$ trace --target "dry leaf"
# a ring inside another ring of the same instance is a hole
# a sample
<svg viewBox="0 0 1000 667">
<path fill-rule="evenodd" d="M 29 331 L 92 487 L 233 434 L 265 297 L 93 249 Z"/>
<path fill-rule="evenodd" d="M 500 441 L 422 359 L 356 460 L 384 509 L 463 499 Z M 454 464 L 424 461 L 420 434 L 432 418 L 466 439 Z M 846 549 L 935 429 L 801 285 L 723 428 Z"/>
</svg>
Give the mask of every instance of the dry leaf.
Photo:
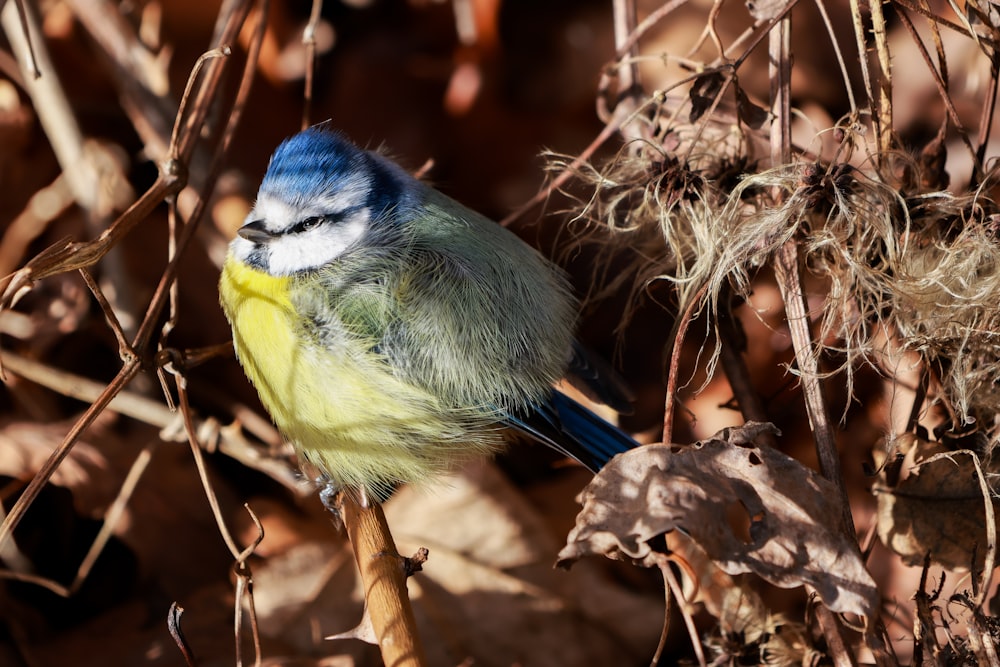
<svg viewBox="0 0 1000 667">
<path fill-rule="evenodd" d="M 709 72 L 696 78 L 689 94 L 691 109 L 688 122 L 694 123 L 703 116 L 706 111 L 711 108 L 716 98 L 720 93 L 726 80 L 720 72 Z"/>
<path fill-rule="evenodd" d="M 872 617 L 879 601 L 875 583 L 863 564 L 857 546 L 844 532 L 838 492 L 832 484 L 797 461 L 773 449 L 750 444 L 761 433 L 778 433 L 774 425 L 751 422 L 740 428 L 723 429 L 712 438 L 679 450 L 671 445 L 648 445 L 617 456 L 582 493 L 584 507 L 560 557 L 559 565 L 568 566 L 586 554 L 598 554 L 651 567 L 656 559 L 651 541 L 672 530 L 680 530 L 691 537 L 727 574 L 754 572 L 778 587 L 789 588 L 805 585 L 813 587 L 831 610 Z M 726 518 L 731 509 L 741 507 L 748 524 L 748 535 L 740 536 Z"/>
<path fill-rule="evenodd" d="M 754 103 L 741 88 L 736 87 L 737 105 L 737 112 L 741 121 L 753 129 L 760 129 L 769 118 L 769 114 L 768 110 Z"/>
<path fill-rule="evenodd" d="M 926 461 L 948 451 L 941 443 L 924 440 L 908 432 L 897 437 L 894 444 L 904 458 L 898 482 L 891 486 L 886 480 L 886 468 L 880 475 L 880 484 L 875 487 L 878 503 L 878 534 L 883 543 L 901 557 L 906 564 L 916 567 L 923 564 L 925 556 L 929 555 L 932 562 L 954 571 L 968 571 L 975 561 L 976 569 L 982 567 L 987 543 L 984 502 L 974 463 L 966 454 Z"/>
<path fill-rule="evenodd" d="M 113 499 L 121 481 L 108 471 L 111 466 L 106 457 L 106 453 L 92 444 L 115 437 L 111 427 L 115 418 L 108 412 L 98 420 L 73 447 L 52 476 L 50 482 L 55 485 L 65 487 L 73 492 L 75 503 L 81 513 L 88 514 Z M 0 429 L 0 474 L 14 478 L 28 479 L 41 468 L 59 445 L 73 421 L 65 421 L 42 423 L 17 421 L 4 424 Z"/>
<path fill-rule="evenodd" d="M 966 18 L 973 30 L 975 36 L 983 37 L 994 40 L 1000 32 L 1000 7 L 997 3 L 990 0 L 968 0 L 965 4 Z"/>
<path fill-rule="evenodd" d="M 468 659 L 478 665 L 509 665 L 517 663 L 566 667 L 574 665 L 617 664 L 636 647 L 654 647 L 661 628 L 662 594 L 643 586 L 634 591 L 611 579 L 603 568 L 583 568 L 568 575 L 551 567 L 561 541 L 543 516 L 488 462 L 477 462 L 442 480 L 433 490 L 405 487 L 386 506 L 386 514 L 400 553 L 409 554 L 422 545 L 431 550 L 422 572 L 408 582 L 429 664 L 459 664 Z"/>
<path fill-rule="evenodd" d="M 561 541 L 541 514 L 488 462 L 475 462 L 430 488 L 403 487 L 384 505 L 399 553 L 410 554 L 423 545 L 431 550 L 422 571 L 406 582 L 429 665 L 452 665 L 475 661 L 475 665 L 511 665 L 520 661 L 539 666 L 618 664 L 620 656 L 654 648 L 661 628 L 662 594 L 645 586 L 630 589 L 610 578 L 604 567 L 582 567 L 569 574 L 551 568 Z M 320 512 L 308 523 L 288 523 L 302 536 L 300 543 L 259 563 L 254 570 L 256 607 L 267 646 L 280 640 L 296 655 L 322 653 L 354 656 L 360 664 L 378 664 L 368 658 L 378 650 L 355 641 L 323 641 L 333 633 L 358 638 L 356 626 L 362 618 L 362 589 L 348 543 L 330 546 L 334 530 L 329 517 Z M 262 518 L 267 536 L 275 521 L 288 522 L 287 518 L 265 511 Z"/>
</svg>

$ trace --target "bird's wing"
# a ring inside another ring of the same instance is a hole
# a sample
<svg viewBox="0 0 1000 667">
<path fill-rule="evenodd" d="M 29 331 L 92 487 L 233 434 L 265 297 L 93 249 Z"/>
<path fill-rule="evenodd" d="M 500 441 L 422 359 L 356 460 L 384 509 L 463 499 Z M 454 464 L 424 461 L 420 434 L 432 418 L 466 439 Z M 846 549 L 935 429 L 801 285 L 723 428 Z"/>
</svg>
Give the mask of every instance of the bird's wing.
<svg viewBox="0 0 1000 667">
<path fill-rule="evenodd" d="M 574 340 L 566 379 L 577 389 L 590 399 L 608 406 L 620 414 L 632 414 L 633 410 L 634 395 L 625 381 L 606 360 L 591 352 L 578 341 Z"/>
<path fill-rule="evenodd" d="M 505 420 L 507 424 L 555 450 L 579 462 L 593 472 L 597 472 L 615 455 L 640 445 L 625 433 L 588 409 L 557 390 L 553 390 L 548 400 L 529 412 L 508 413 Z"/>
</svg>

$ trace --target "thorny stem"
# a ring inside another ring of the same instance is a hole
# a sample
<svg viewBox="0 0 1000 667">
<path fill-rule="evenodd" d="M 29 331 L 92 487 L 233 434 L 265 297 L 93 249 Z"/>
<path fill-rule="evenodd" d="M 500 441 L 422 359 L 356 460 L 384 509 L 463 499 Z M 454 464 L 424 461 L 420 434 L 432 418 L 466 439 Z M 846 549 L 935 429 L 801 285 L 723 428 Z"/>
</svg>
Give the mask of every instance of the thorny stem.
<svg viewBox="0 0 1000 667">
<path fill-rule="evenodd" d="M 405 560 L 398 553 L 382 509 L 378 503 L 368 502 L 365 506 L 351 493 L 341 493 L 343 520 L 354 551 L 364 587 L 366 606 L 385 664 L 397 667 L 420 667 L 427 664 L 417 629 L 406 585 Z"/>
</svg>

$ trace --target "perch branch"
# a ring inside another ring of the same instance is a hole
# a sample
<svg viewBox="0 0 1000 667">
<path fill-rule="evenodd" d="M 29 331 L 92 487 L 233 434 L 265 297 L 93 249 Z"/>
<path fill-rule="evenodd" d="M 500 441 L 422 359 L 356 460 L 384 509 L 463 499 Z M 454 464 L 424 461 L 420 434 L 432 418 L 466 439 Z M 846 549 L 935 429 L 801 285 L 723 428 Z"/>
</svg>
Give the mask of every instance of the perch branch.
<svg viewBox="0 0 1000 667">
<path fill-rule="evenodd" d="M 420 667 L 426 664 L 406 586 L 406 570 L 403 559 L 398 553 L 381 507 L 378 503 L 370 503 L 364 506 L 350 493 L 343 493 L 342 498 L 342 515 L 355 555 L 364 587 L 366 606 L 385 664 L 391 667 Z"/>
</svg>

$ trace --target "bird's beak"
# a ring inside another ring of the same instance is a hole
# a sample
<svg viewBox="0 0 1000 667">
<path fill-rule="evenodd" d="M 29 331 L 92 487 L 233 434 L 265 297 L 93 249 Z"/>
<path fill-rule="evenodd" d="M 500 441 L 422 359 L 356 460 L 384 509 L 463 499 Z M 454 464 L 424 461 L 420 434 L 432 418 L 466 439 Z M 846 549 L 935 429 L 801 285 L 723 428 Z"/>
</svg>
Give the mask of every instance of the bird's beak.
<svg viewBox="0 0 1000 667">
<path fill-rule="evenodd" d="M 255 244 L 265 244 L 276 236 L 266 229 L 263 220 L 256 220 L 247 223 L 238 230 L 238 235 L 243 238 Z"/>
</svg>

